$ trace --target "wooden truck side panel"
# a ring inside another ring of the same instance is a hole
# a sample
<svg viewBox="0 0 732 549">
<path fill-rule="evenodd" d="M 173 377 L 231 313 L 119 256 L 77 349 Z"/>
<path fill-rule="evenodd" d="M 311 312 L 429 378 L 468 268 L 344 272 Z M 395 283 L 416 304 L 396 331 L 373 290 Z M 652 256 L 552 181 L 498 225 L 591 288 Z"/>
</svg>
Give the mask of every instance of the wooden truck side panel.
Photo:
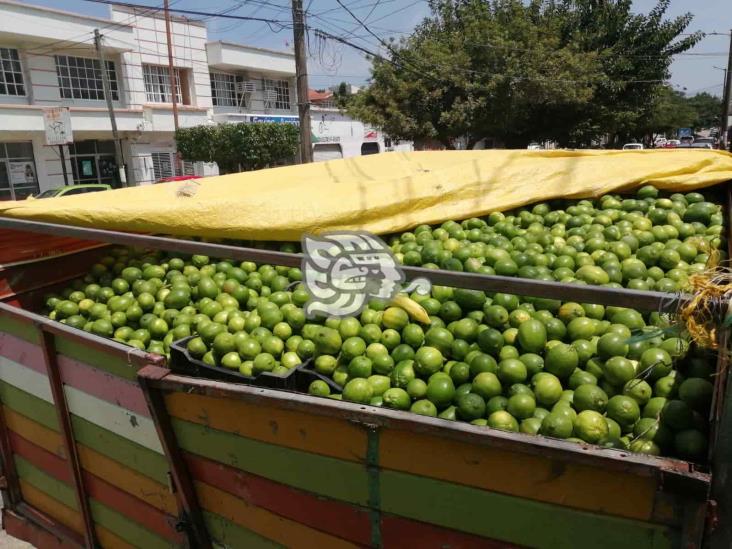
<svg viewBox="0 0 732 549">
<path fill-rule="evenodd" d="M 288 545 L 299 539 L 334 547 L 350 544 L 395 547 L 417 546 L 424 541 L 428 547 L 517 546 L 554 547 L 679 547 L 692 533 L 683 529 L 687 513 L 705 505 L 706 476 L 687 472 L 681 462 L 634 457 L 622 452 L 584 448 L 575 452 L 572 444 L 454 424 L 428 418 L 403 419 L 403 414 L 308 396 L 170 375 L 143 384 L 147 391 L 162 391 L 164 410 L 176 436 L 186 472 L 191 478 L 211 538 L 222 544 L 239 545 L 248 540 Z M 665 468 L 694 490 L 677 492 L 664 488 Z"/>
</svg>

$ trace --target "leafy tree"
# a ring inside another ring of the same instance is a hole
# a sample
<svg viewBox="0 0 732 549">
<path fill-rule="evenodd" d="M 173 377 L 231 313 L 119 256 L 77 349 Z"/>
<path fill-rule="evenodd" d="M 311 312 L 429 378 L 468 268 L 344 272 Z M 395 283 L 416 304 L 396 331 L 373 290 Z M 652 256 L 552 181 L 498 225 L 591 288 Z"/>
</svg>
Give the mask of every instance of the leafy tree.
<svg viewBox="0 0 732 549">
<path fill-rule="evenodd" d="M 693 125 L 696 129 L 703 128 L 707 128 L 719 126 L 721 117 L 722 101 L 719 97 L 704 92 L 687 98 L 687 104 L 695 111 L 696 115 Z"/>
<path fill-rule="evenodd" d="M 178 151 L 188 161 L 217 162 L 221 173 L 230 173 L 260 169 L 288 160 L 295 156 L 297 150 L 299 135 L 297 126 L 289 124 L 267 123 L 239 123 L 195 127 L 179 129 L 176 133 L 176 140 Z"/>
<path fill-rule="evenodd" d="M 700 35 L 678 38 L 690 23 L 690 14 L 670 20 L 663 18 L 670 0 L 660 0 L 648 15 L 631 13 L 631 0 L 492 0 L 432 0 L 432 15 L 423 21 L 408 38 L 389 44 L 389 58 L 373 58 L 371 86 L 350 101 L 348 112 L 400 139 L 435 139 L 450 147 L 457 138 L 467 138 L 468 146 L 484 137 L 497 137 L 510 146 L 523 146 L 531 140 L 555 139 L 564 145 L 583 144 L 608 133 L 621 138 L 648 127 L 673 55 L 692 47 Z"/>
<path fill-rule="evenodd" d="M 650 116 L 644 119 L 646 126 L 637 128 L 635 138 L 645 137 L 649 143 L 653 134 L 658 133 L 673 134 L 678 128 L 693 127 L 697 117 L 697 113 L 690 104 L 688 99 L 680 92 L 669 86 L 663 86 L 658 91 L 656 103 Z"/>
</svg>

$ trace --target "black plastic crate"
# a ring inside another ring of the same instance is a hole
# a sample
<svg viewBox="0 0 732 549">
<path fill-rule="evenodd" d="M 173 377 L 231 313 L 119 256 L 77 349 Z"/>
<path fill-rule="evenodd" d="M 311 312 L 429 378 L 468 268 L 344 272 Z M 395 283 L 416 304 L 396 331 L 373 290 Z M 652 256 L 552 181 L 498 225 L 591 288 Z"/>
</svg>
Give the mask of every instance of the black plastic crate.
<svg viewBox="0 0 732 549">
<path fill-rule="evenodd" d="M 316 372 L 311 365 L 312 360 L 308 360 L 282 375 L 265 372 L 252 376 L 248 376 L 236 371 L 226 369 L 222 367 L 208 365 L 201 360 L 193 357 L 187 349 L 187 343 L 196 336 L 191 336 L 171 343 L 169 367 L 175 373 L 189 376 L 244 384 L 306 393 L 311 383 L 316 380 L 322 380 L 334 391 L 340 392 L 342 388 L 331 379 Z"/>
</svg>

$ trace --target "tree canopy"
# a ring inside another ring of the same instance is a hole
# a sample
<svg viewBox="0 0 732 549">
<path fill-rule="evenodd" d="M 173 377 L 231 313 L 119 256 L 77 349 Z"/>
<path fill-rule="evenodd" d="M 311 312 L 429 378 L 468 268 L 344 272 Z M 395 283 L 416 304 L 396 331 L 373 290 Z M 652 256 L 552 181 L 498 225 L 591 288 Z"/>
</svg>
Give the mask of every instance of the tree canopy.
<svg viewBox="0 0 732 549">
<path fill-rule="evenodd" d="M 218 164 L 221 173 L 230 173 L 264 168 L 293 158 L 297 151 L 299 136 L 298 127 L 291 124 L 269 123 L 228 123 L 223 124 L 200 126 L 179 129 L 176 133 L 176 142 L 178 150 L 184 159 L 192 161 L 214 162 Z"/>
<path fill-rule="evenodd" d="M 660 0 L 648 14 L 631 13 L 632 0 L 530 0 L 431 0 L 432 13 L 405 39 L 389 44 L 388 57 L 373 57 L 371 86 L 349 100 L 347 108 L 352 115 L 377 126 L 394 137 L 413 140 L 434 139 L 450 147 L 458 138 L 467 139 L 468 146 L 484 137 L 497 137 L 510 146 L 525 146 L 528 141 L 550 139 L 565 145 L 581 145 L 608 134 L 621 140 L 651 125 L 657 105 L 664 99 L 664 87 L 673 55 L 689 49 L 701 38 L 701 34 L 684 34 L 691 21 L 691 14 L 671 19 L 664 17 L 670 0 Z"/>
</svg>

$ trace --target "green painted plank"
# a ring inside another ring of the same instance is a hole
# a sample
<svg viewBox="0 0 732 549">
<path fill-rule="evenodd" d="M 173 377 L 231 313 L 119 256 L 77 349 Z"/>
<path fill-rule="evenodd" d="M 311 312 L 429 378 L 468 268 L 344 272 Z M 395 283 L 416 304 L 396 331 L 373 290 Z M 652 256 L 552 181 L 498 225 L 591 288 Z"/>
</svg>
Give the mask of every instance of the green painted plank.
<svg viewBox="0 0 732 549">
<path fill-rule="evenodd" d="M 164 485 L 168 483 L 168 465 L 164 456 L 96 425 L 78 416 L 72 414 L 72 422 L 75 438 L 78 442 L 138 472 L 151 478 Z M 3 403 L 19 413 L 53 430 L 59 432 L 55 408 L 49 403 L 0 380 L 0 399 Z"/>
<path fill-rule="evenodd" d="M 589 547 L 597 549 L 624 547 L 643 549 L 668 549 L 679 544 L 673 533 L 666 528 L 648 523 L 580 511 L 423 477 L 382 469 L 380 479 L 382 511 L 498 540 L 539 548 Z"/>
<path fill-rule="evenodd" d="M 169 542 L 99 502 L 90 498 L 89 503 L 94 522 L 102 526 L 129 543 L 139 547 L 158 547 L 163 548 L 172 546 Z M 14 459 L 19 477 L 54 499 L 78 511 L 78 506 L 73 488 L 67 484 L 47 474 L 17 454 Z"/>
<path fill-rule="evenodd" d="M 19 478 L 27 482 L 47 495 L 66 506 L 78 511 L 78 505 L 73 488 L 67 484 L 52 477 L 36 467 L 19 455 L 14 455 L 15 467 Z"/>
<path fill-rule="evenodd" d="M 203 517 L 208 531 L 212 539 L 217 543 L 225 547 L 236 547 L 258 549 L 258 548 L 267 549 L 281 548 L 282 546 L 234 523 L 214 513 L 203 511 Z"/>
<path fill-rule="evenodd" d="M 14 386 L 4 381 L 0 380 L 0 400 L 8 407 L 30 419 L 52 430 L 59 432 L 59 428 L 58 421 L 54 406 L 49 403 Z"/>
<path fill-rule="evenodd" d="M 0 314 L 0 332 L 5 332 L 25 340 L 34 344 L 40 344 L 40 335 L 37 329 L 36 329 L 29 323 L 16 320 L 4 314 Z"/>
<path fill-rule="evenodd" d="M 138 368 L 130 364 L 122 357 L 87 346 L 81 343 L 62 336 L 56 335 L 55 338 L 56 352 L 119 377 L 130 380 L 135 380 Z"/>
<path fill-rule="evenodd" d="M 181 420 L 172 417 L 173 427 L 180 446 L 188 451 L 266 478 L 324 496 L 364 506 L 368 505 L 368 478 L 366 468 L 355 463 L 266 443 Z"/>
</svg>

